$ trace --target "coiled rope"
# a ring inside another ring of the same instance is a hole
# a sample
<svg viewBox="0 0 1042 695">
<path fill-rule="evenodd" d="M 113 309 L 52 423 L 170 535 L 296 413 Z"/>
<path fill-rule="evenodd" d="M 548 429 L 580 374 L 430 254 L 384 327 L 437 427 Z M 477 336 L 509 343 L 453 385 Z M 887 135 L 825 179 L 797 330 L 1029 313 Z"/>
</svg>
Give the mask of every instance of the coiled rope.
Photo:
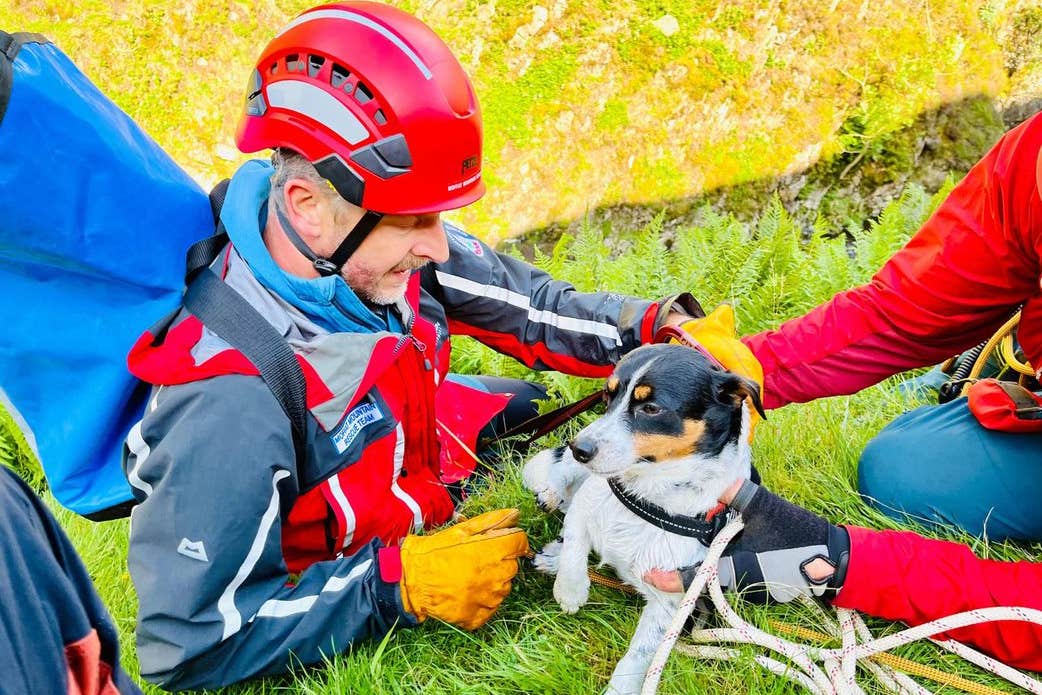
<svg viewBox="0 0 1042 695">
<path fill-rule="evenodd" d="M 642 695 L 654 695 L 669 656 L 700 596 L 706 587 L 714 605 L 729 627 L 697 630 L 691 633 L 692 645 L 682 645 L 676 650 L 700 658 L 737 659 L 739 651 L 714 645 L 720 643 L 756 644 L 782 656 L 791 664 L 763 655 L 756 656 L 755 661 L 769 671 L 798 683 L 814 695 L 861 695 L 863 691 L 855 680 L 856 666 L 861 665 L 875 676 L 890 692 L 924 694 L 930 692 L 904 674 L 894 670 L 893 655 L 884 654 L 889 650 L 940 633 L 978 623 L 1000 620 L 1024 621 L 1042 625 L 1042 611 L 1018 607 L 994 607 L 963 612 L 876 639 L 857 613 L 848 609 L 836 608 L 836 619 L 829 618 L 823 608 L 807 597 L 804 602 L 819 612 L 824 626 L 841 639 L 842 647 L 833 649 L 797 643 L 765 632 L 745 621 L 728 604 L 720 585 L 717 566 L 725 547 L 744 526 L 739 516 L 724 528 L 710 546 L 707 555 L 680 604 L 672 622 L 656 652 L 642 688 Z M 930 640 L 940 646 L 1030 692 L 1042 695 L 1042 683 L 996 660 L 954 640 Z M 981 695 L 990 695 L 996 691 L 951 675 L 942 682 Z M 915 675 L 936 676 L 920 669 Z"/>
</svg>

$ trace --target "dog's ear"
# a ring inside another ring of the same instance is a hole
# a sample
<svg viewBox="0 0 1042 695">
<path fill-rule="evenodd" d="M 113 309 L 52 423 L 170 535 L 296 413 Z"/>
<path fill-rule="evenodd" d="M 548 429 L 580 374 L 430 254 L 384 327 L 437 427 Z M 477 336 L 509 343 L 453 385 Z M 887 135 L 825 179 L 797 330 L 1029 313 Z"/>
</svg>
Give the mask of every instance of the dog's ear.
<svg viewBox="0 0 1042 695">
<path fill-rule="evenodd" d="M 722 372 L 716 381 L 717 397 L 721 402 L 733 405 L 741 405 L 742 401 L 748 398 L 761 418 L 766 419 L 760 396 L 760 386 L 756 381 L 730 372 Z"/>
</svg>

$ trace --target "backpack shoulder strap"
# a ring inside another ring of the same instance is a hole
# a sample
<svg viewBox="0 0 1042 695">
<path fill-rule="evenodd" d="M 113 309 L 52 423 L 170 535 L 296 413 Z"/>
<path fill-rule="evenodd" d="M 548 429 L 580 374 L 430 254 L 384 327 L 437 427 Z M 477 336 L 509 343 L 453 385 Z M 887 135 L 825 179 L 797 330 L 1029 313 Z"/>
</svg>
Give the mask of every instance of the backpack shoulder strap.
<svg viewBox="0 0 1042 695">
<path fill-rule="evenodd" d="M 50 43 L 47 38 L 37 33 L 21 32 L 11 34 L 0 30 L 0 121 L 2 121 L 10 101 L 13 84 L 13 64 L 21 47 L 28 43 Z"/>
<path fill-rule="evenodd" d="M 186 288 L 182 305 L 208 328 L 239 351 L 255 366 L 291 421 L 298 468 L 303 463 L 307 431 L 306 386 L 303 372 L 289 344 L 245 299 L 226 284 L 209 266 L 229 240 L 219 217 L 228 183 L 225 179 L 210 194 L 211 206 L 214 212 L 216 231 L 214 235 L 193 244 L 186 256 Z"/>
<path fill-rule="evenodd" d="M 186 254 L 185 279 L 186 288 L 202 268 L 208 267 L 217 257 L 229 240 L 220 217 L 230 180 L 225 178 L 213 188 L 209 195 L 209 199 L 215 227 L 215 233 L 211 236 L 194 243 L 188 250 Z"/>
</svg>

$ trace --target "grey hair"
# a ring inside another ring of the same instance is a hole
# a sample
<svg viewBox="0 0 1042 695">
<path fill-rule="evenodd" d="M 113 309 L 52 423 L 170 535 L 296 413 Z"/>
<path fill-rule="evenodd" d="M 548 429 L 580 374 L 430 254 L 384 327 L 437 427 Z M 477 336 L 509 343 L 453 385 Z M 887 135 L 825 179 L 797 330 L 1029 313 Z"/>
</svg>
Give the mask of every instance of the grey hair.
<svg viewBox="0 0 1042 695">
<path fill-rule="evenodd" d="M 291 150 L 275 149 L 272 156 L 274 171 L 270 178 L 269 208 L 277 204 L 284 209 L 285 202 L 283 198 L 285 184 L 292 179 L 303 179 L 313 184 L 330 205 L 333 212 L 335 222 L 339 225 L 347 225 L 352 216 L 358 216 L 354 212 L 355 208 L 341 197 L 318 172 L 310 161 L 302 155 Z"/>
</svg>

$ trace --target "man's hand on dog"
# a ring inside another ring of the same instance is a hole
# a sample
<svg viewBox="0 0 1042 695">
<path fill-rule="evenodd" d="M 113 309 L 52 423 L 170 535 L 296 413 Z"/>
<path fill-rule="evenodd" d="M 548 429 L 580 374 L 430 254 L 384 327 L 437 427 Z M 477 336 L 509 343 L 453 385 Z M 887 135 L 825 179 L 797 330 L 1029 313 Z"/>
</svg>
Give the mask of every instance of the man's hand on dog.
<svg viewBox="0 0 1042 695">
<path fill-rule="evenodd" d="M 719 565 L 719 577 L 723 589 L 742 591 L 742 597 L 755 603 L 788 602 L 800 595 L 831 598 L 843 587 L 849 553 L 849 538 L 845 529 L 831 524 L 816 515 L 789 502 L 750 481 L 737 481 L 721 496 L 720 500 L 742 513 L 745 529 L 727 550 Z M 676 571 L 653 570 L 643 575 L 646 582 L 663 591 L 680 592 L 689 586 L 697 571 L 697 566 Z"/>
</svg>

